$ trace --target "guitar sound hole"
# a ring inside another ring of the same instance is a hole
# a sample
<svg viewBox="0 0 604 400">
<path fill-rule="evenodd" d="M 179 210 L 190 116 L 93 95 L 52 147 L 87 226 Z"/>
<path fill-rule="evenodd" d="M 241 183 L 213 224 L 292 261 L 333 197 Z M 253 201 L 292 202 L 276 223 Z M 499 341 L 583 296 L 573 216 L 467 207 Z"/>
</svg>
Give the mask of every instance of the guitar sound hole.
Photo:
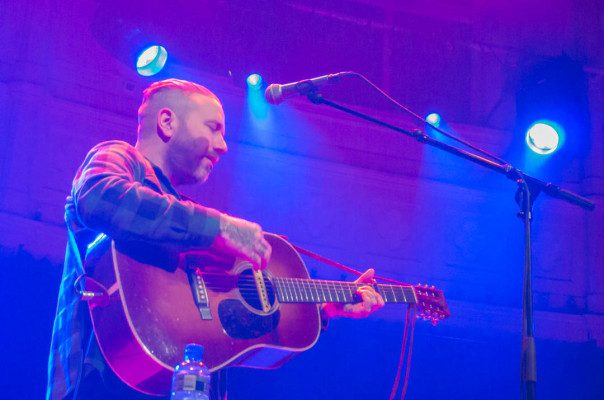
<svg viewBox="0 0 604 400">
<path fill-rule="evenodd" d="M 240 274 L 237 283 L 240 293 L 244 301 L 252 308 L 261 312 L 262 306 L 258 292 L 252 270 L 251 269 L 247 269 Z M 275 295 L 273 285 L 263 270 L 263 276 L 269 303 L 272 307 L 275 302 Z"/>
</svg>

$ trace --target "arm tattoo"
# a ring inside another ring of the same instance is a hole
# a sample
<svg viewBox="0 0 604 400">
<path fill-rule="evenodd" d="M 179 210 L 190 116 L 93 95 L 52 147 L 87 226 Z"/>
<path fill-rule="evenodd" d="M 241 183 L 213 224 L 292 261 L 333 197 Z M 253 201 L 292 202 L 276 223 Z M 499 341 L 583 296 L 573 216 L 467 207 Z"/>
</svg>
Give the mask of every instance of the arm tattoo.
<svg viewBox="0 0 604 400">
<path fill-rule="evenodd" d="M 244 251 L 249 251 L 253 250 L 254 244 L 256 241 L 256 235 L 254 231 L 250 229 L 245 229 L 236 225 L 230 221 L 225 221 L 225 225 L 221 224 L 222 231 L 227 240 L 233 243 L 239 247 Z"/>
</svg>

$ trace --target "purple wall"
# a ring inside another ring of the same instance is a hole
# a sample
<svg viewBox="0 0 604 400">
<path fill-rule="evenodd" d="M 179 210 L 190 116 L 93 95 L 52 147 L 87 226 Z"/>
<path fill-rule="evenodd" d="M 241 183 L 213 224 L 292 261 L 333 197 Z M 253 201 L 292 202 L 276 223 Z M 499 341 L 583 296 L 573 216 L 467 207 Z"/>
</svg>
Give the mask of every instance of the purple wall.
<svg viewBox="0 0 604 400">
<path fill-rule="evenodd" d="M 168 10 L 154 10 L 140 2 L 118 3 L 86 0 L 71 5 L 49 0 L 0 7 L 0 41 L 4 47 L 0 65 L 0 260 L 1 390 L 6 398 L 40 398 L 45 384 L 45 364 L 65 242 L 62 220 L 63 203 L 75 170 L 92 144 L 112 138 L 134 142 L 136 108 L 148 79 L 138 77 L 126 61 L 134 46 L 132 27 L 156 33 L 171 52 L 173 63 L 163 75 L 195 80 L 215 91 L 225 104 L 230 153 L 222 159 L 207 185 L 182 189 L 200 202 L 260 223 L 269 231 L 286 234 L 293 242 L 358 268 L 375 267 L 381 275 L 406 281 L 434 284 L 445 291 L 453 316 L 436 327 L 418 321 L 409 398 L 514 398 L 518 396 L 522 259 L 522 223 L 515 217 L 514 182 L 431 148 L 300 99 L 264 111 L 264 119 L 255 117 L 242 81 L 249 72 L 261 72 L 268 81 L 285 82 L 348 69 L 361 72 L 422 114 L 438 109 L 463 138 L 496 154 L 506 154 L 513 141 L 514 89 L 522 62 L 565 52 L 584 63 L 588 75 L 592 133 L 588 156 L 574 163 L 557 183 L 583 194 L 598 205 L 593 213 L 541 195 L 535 209 L 534 240 L 535 325 L 537 340 L 540 398 L 604 398 L 604 253 L 604 117 L 604 58 L 601 46 L 604 8 L 595 0 L 579 6 L 560 0 L 556 7 L 540 9 L 542 19 L 530 22 L 519 1 L 486 5 L 463 2 L 465 7 L 447 8 L 445 2 L 414 2 L 407 9 L 388 1 L 381 5 L 361 1 L 317 2 L 178 2 Z M 402 332 L 403 310 L 392 306 L 363 321 L 335 321 L 316 347 L 277 372 L 235 371 L 232 398 L 343 398 L 387 398 L 394 376 Z M 351 80 L 325 93 L 390 121 L 411 122 Z M 309 260 L 310 273 L 321 278 L 352 279 Z M 32 359 L 35 364 L 26 384 L 21 372 Z"/>
</svg>

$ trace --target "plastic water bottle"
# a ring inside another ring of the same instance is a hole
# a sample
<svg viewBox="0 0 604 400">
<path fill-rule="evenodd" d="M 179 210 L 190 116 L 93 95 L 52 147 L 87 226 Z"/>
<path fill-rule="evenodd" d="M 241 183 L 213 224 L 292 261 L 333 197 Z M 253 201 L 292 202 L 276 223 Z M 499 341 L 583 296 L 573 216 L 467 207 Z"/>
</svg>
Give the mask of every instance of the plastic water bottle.
<svg viewBox="0 0 604 400">
<path fill-rule="evenodd" d="M 184 361 L 177 365 L 173 375 L 171 395 L 171 400 L 209 400 L 210 386 L 210 382 L 211 376 L 208 369 L 202 361 L 204 347 L 198 344 L 186 344 L 184 352 Z"/>
</svg>

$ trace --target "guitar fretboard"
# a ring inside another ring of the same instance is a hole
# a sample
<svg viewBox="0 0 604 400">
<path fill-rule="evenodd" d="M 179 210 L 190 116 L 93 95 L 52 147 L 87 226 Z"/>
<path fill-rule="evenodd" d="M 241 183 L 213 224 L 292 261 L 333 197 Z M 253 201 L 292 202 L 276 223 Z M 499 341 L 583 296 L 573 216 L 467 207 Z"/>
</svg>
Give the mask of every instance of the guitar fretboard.
<svg viewBox="0 0 604 400">
<path fill-rule="evenodd" d="M 323 280 L 314 280 L 298 278 L 286 278 L 278 277 L 273 279 L 273 282 L 277 296 L 280 302 L 285 303 L 321 303 L 328 302 L 351 303 L 358 301 L 358 297 L 356 293 L 357 288 L 367 284 L 359 284 L 350 282 L 346 282 Z M 382 296 L 387 303 L 404 303 L 417 304 L 417 299 L 414 290 L 412 286 L 394 285 L 379 284 L 373 286 Z"/>
</svg>

